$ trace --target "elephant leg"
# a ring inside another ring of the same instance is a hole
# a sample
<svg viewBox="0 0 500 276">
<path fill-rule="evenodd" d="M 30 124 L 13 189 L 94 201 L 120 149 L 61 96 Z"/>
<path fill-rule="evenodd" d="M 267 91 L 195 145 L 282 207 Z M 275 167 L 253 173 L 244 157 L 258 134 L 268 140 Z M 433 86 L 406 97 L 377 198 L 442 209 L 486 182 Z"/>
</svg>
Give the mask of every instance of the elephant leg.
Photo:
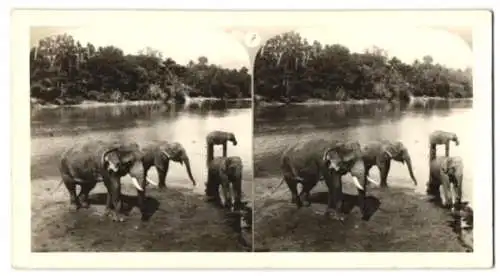
<svg viewBox="0 0 500 276">
<path fill-rule="evenodd" d="M 208 201 L 212 201 L 216 199 L 216 195 L 218 191 L 217 188 L 217 181 L 218 181 L 213 171 L 209 170 L 207 174 L 207 180 L 205 183 L 205 193 L 207 200 Z"/>
<path fill-rule="evenodd" d="M 223 208 L 224 207 L 219 189 L 221 184 L 220 183 L 216 183 L 216 185 L 214 185 L 214 198 L 215 204 L 219 207 Z"/>
<path fill-rule="evenodd" d="M 439 190 L 435 188 L 437 187 L 436 182 L 434 178 L 430 172 L 429 175 L 429 179 L 427 183 L 426 194 L 432 196 L 436 196 L 436 190 Z"/>
<path fill-rule="evenodd" d="M 442 198 L 441 200 L 442 206 L 446 208 L 449 207 L 449 206 L 451 202 L 451 187 L 450 182 L 448 176 L 443 173 L 441 173 L 441 184 L 443 192 Z"/>
<path fill-rule="evenodd" d="M 121 189 L 119 179 L 109 179 L 109 178 L 104 181 L 106 187 L 108 191 L 107 208 L 111 213 L 113 221 L 124 221 L 124 219 L 120 212 L 122 210 L 121 193 Z"/>
<path fill-rule="evenodd" d="M 92 189 L 94 189 L 97 183 L 84 183 L 82 184 L 81 185 L 81 190 L 78 197 L 81 203 L 82 208 L 89 208 L 90 205 L 89 200 L 89 194 Z"/>
<path fill-rule="evenodd" d="M 143 218 L 146 213 L 146 203 L 145 205 L 146 198 L 145 191 L 145 187 L 143 187 L 143 191 L 137 190 L 137 204 Z"/>
<path fill-rule="evenodd" d="M 232 201 L 233 202 L 230 190 L 229 183 L 224 184 L 226 185 L 222 185 L 222 189 L 224 196 L 224 205 L 223 203 L 224 208 L 230 210 L 233 205 Z"/>
<path fill-rule="evenodd" d="M 310 195 L 310 191 L 314 188 L 318 181 L 319 180 L 310 179 L 306 179 L 308 180 L 304 180 L 302 184 L 303 188 L 300 194 L 299 195 L 300 200 L 304 203 L 304 206 L 310 206 L 311 204 L 309 197 Z"/>
<path fill-rule="evenodd" d="M 381 179 L 380 185 L 383 189 L 384 188 L 388 187 L 387 180 L 388 175 L 390 168 L 391 163 L 391 159 L 390 159 L 386 158 L 388 159 L 383 159 L 379 160 L 377 166 L 379 167 Z"/>
<path fill-rule="evenodd" d="M 227 157 L 227 144 L 225 141 L 223 144 L 223 157 Z"/>
<path fill-rule="evenodd" d="M 78 197 L 77 196 L 76 191 L 76 187 L 77 183 L 67 178 L 63 178 L 63 180 L 64 184 L 68 191 L 70 196 L 70 205 L 76 210 L 80 209 L 81 208 L 81 204 Z"/>
<path fill-rule="evenodd" d="M 297 184 L 298 184 L 297 180 L 293 177 L 289 175 L 285 175 L 284 178 L 285 182 L 286 182 L 291 193 L 291 203 L 295 203 L 296 204 L 298 208 L 302 207 L 302 203 L 298 195 L 297 188 Z"/>
<path fill-rule="evenodd" d="M 455 176 L 456 183 L 455 181 L 454 184 L 456 195 L 455 205 L 458 207 L 461 205 L 462 201 L 462 180 L 463 176 L 461 175 L 457 175 L 459 176 Z"/>
<path fill-rule="evenodd" d="M 435 159 L 436 157 L 436 146 L 435 144 L 431 144 L 429 148 L 429 161 L 431 161 Z"/>
<path fill-rule="evenodd" d="M 330 215 L 333 210 L 333 217 L 337 219 L 343 220 L 341 207 L 343 195 L 342 194 L 342 188 L 341 175 L 336 172 L 332 172 L 331 175 L 325 167 L 322 173 L 324 180 L 327 186 L 328 190 L 328 204 L 326 212 L 327 215 Z"/>
<path fill-rule="evenodd" d="M 165 161 L 160 164 L 157 164 L 156 166 L 159 179 L 159 183 L 158 185 L 159 189 L 165 189 L 166 187 L 166 177 L 168 172 L 169 166 L 169 161 Z"/>
<path fill-rule="evenodd" d="M 210 143 L 207 143 L 207 158 L 206 163 L 207 169 L 209 166 L 211 161 L 213 160 L 214 156 L 214 145 Z"/>
<path fill-rule="evenodd" d="M 449 157 L 449 143 L 448 141 L 445 145 L 445 156 L 448 157 Z"/>
<path fill-rule="evenodd" d="M 232 189 L 234 202 L 234 206 L 235 210 L 240 210 L 242 206 L 241 201 L 242 195 L 241 184 L 241 180 L 234 180 L 236 181 L 232 181 Z"/>
</svg>

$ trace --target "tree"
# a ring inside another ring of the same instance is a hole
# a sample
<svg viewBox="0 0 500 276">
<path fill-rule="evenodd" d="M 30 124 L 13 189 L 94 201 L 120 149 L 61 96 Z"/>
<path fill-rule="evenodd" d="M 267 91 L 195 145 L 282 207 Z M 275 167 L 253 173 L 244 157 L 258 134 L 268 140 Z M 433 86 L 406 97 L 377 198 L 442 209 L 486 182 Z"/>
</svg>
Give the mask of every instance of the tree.
<svg viewBox="0 0 500 276">
<path fill-rule="evenodd" d="M 338 44 L 323 45 L 316 40 L 311 44 L 295 32 L 288 32 L 271 38 L 258 52 L 254 63 L 255 93 L 264 99 L 286 101 L 299 101 L 309 98 L 318 98 L 328 100 L 370 99 L 381 99 L 407 101 L 413 96 L 466 97 L 472 97 L 472 75 L 470 70 L 454 70 L 438 64 L 434 64 L 431 56 L 424 56 L 421 63 L 418 59 L 412 64 L 407 64 L 395 57 L 390 57 L 386 51 L 376 46 L 367 49 L 362 53 L 351 53 L 347 47 Z"/>
<path fill-rule="evenodd" d="M 151 47 L 147 47 L 136 54 L 125 55 L 121 49 L 112 45 L 96 47 L 90 43 L 84 46 L 68 34 L 47 37 L 39 41 L 38 45 L 30 50 L 30 74 L 31 96 L 47 102 L 63 103 L 77 103 L 84 99 L 105 101 L 163 99 L 167 101 L 174 98 L 196 97 L 200 96 L 209 97 L 215 92 L 221 98 L 250 97 L 250 76 L 247 68 L 243 67 L 239 70 L 230 70 L 209 63 L 207 57 L 199 57 L 196 65 L 192 60 L 185 66 L 168 57 L 164 58 L 161 52 Z M 215 76 L 215 82 L 210 79 Z"/>
</svg>

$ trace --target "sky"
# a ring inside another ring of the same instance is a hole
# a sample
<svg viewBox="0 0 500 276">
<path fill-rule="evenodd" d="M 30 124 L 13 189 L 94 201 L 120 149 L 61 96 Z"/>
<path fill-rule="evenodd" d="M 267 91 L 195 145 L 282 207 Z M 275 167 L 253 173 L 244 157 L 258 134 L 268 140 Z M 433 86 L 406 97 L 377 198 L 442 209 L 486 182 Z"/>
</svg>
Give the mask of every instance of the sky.
<svg viewBox="0 0 500 276">
<path fill-rule="evenodd" d="M 247 51 L 243 45 L 230 35 L 216 29 L 190 28 L 163 28 L 159 34 L 157 30 L 149 31 L 142 25 L 132 25 L 120 30 L 115 27 L 93 26 L 74 28 L 37 28 L 32 30 L 32 45 L 36 44 L 38 39 L 48 35 L 66 32 L 82 43 L 90 42 L 95 46 L 104 46 L 111 45 L 119 47 L 127 54 L 131 53 L 135 54 L 140 50 L 149 46 L 162 52 L 165 57 L 170 57 L 180 64 L 186 64 L 191 60 L 197 61 L 198 56 L 206 56 L 210 62 L 228 68 L 250 67 L 250 63 Z M 361 52 L 375 45 L 388 51 L 389 56 L 395 56 L 407 63 L 411 63 L 416 59 L 422 60 L 423 56 L 428 55 L 432 56 L 435 62 L 454 68 L 464 69 L 468 66 L 472 66 L 473 58 L 472 52 L 467 43 L 460 37 L 446 31 L 423 28 L 388 26 L 362 26 L 346 27 L 339 28 L 331 26 L 302 28 L 294 29 L 311 43 L 316 39 L 323 44 L 340 44 L 346 46 L 353 52 Z"/>
<path fill-rule="evenodd" d="M 444 30 L 440 30 L 427 28 L 399 28 L 396 26 L 386 27 L 376 26 L 372 27 L 368 26 L 362 26 L 354 28 L 325 27 L 303 28 L 295 30 L 303 37 L 308 39 L 311 44 L 315 39 L 324 44 L 340 44 L 349 48 L 351 52 L 363 53 L 366 48 L 370 48 L 374 45 L 387 51 L 389 56 L 394 56 L 407 63 L 411 64 L 416 59 L 422 60 L 425 55 L 432 56 L 434 63 L 439 63 L 455 69 L 464 69 L 469 66 L 472 66 L 474 60 L 472 51 L 467 42 L 459 36 Z"/>
</svg>

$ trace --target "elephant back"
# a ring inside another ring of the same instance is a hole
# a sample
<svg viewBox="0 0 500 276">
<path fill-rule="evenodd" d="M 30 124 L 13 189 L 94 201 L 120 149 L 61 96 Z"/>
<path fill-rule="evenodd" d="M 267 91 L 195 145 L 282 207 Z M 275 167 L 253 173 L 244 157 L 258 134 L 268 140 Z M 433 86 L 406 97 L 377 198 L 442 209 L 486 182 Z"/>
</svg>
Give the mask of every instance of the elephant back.
<svg viewBox="0 0 500 276">
<path fill-rule="evenodd" d="M 102 168 L 102 157 L 104 153 L 110 149 L 112 145 L 106 143 L 102 141 L 88 141 L 76 144 L 68 148 L 61 156 L 61 173 L 84 179 L 88 179 L 92 177 L 97 176 Z"/>
<path fill-rule="evenodd" d="M 324 139 L 314 139 L 304 142 L 298 142 L 287 147 L 283 152 L 281 159 L 282 163 L 285 158 L 290 158 L 288 159 L 297 165 L 305 164 L 312 160 L 321 160 L 324 151 L 336 144 Z"/>
</svg>

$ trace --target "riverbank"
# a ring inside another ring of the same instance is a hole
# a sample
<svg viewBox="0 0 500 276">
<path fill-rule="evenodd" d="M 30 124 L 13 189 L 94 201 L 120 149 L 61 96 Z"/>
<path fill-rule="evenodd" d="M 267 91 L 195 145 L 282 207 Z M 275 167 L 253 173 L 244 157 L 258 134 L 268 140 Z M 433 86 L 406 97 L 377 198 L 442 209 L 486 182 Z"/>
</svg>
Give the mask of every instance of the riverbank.
<svg viewBox="0 0 500 276">
<path fill-rule="evenodd" d="M 75 104 L 59 105 L 52 103 L 43 103 L 37 99 L 31 97 L 30 99 L 31 108 L 36 109 L 53 108 L 68 107 L 89 108 L 93 108 L 107 106 L 142 106 L 158 104 L 164 104 L 163 100 L 148 100 L 128 101 L 130 100 L 119 102 L 101 102 L 97 101 L 85 100 L 79 104 Z M 227 99 L 222 100 L 217 98 L 199 97 L 195 98 L 189 98 L 185 104 L 196 103 L 200 103 L 210 101 L 224 101 L 228 102 L 247 101 L 253 100 L 249 98 Z"/>
<path fill-rule="evenodd" d="M 262 99 L 258 100 L 257 103 L 258 106 L 267 107 L 291 106 L 295 105 L 300 106 L 330 105 L 339 105 L 343 104 L 358 105 L 365 105 L 374 104 L 387 103 L 388 101 L 384 99 L 367 99 L 357 100 L 353 99 L 344 101 L 333 101 L 320 99 L 316 99 L 312 98 L 301 102 L 294 102 L 286 103 L 278 101 L 270 101 Z M 411 101 L 408 103 L 409 105 L 413 104 L 424 103 L 431 101 L 462 101 L 466 100 L 472 101 L 472 98 L 454 98 L 432 97 L 413 97 Z"/>
<path fill-rule="evenodd" d="M 255 234 L 254 238 L 257 247 L 267 248 L 271 251 L 320 252 L 465 252 L 469 250 L 463 243 L 472 246 L 472 231 L 464 232 L 462 243 L 450 225 L 454 222 L 449 212 L 437 207 L 432 203 L 428 201 L 426 196 L 416 194 L 413 189 L 392 187 L 385 189 L 372 186 L 367 189 L 367 201 L 370 217 L 368 221 L 363 221 L 357 203 L 356 191 L 348 184 L 344 184 L 346 220 L 342 223 L 328 218 L 323 215 L 327 202 L 327 190 L 322 183 L 318 184 L 311 193 L 312 206 L 299 209 L 290 202 L 290 195 L 285 183 L 274 194 L 269 194 L 270 189 L 279 183 L 281 179 L 277 177 L 254 178 L 254 183 L 256 191 L 255 212 Z"/>
<path fill-rule="evenodd" d="M 240 236 L 230 223 L 223 212 L 206 202 L 203 195 L 194 193 L 191 189 L 168 186 L 166 190 L 160 190 L 154 187 L 148 186 L 146 193 L 148 197 L 146 203 L 150 217 L 147 222 L 142 222 L 140 213 L 135 205 L 137 199 L 135 190 L 128 184 L 122 185 L 122 195 L 127 209 L 133 208 L 124 222 L 114 222 L 104 214 L 104 207 L 106 199 L 106 190 L 102 184 L 98 184 L 90 195 L 91 205 L 89 209 L 81 209 L 76 212 L 70 210 L 68 193 L 63 185 L 56 189 L 59 179 L 32 179 L 31 212 L 31 227 L 32 231 L 31 242 L 31 248 L 33 252 L 175 252 L 242 252 L 247 250 L 239 240 Z M 242 235 L 247 242 L 251 242 L 251 234 L 246 232 Z"/>
</svg>

